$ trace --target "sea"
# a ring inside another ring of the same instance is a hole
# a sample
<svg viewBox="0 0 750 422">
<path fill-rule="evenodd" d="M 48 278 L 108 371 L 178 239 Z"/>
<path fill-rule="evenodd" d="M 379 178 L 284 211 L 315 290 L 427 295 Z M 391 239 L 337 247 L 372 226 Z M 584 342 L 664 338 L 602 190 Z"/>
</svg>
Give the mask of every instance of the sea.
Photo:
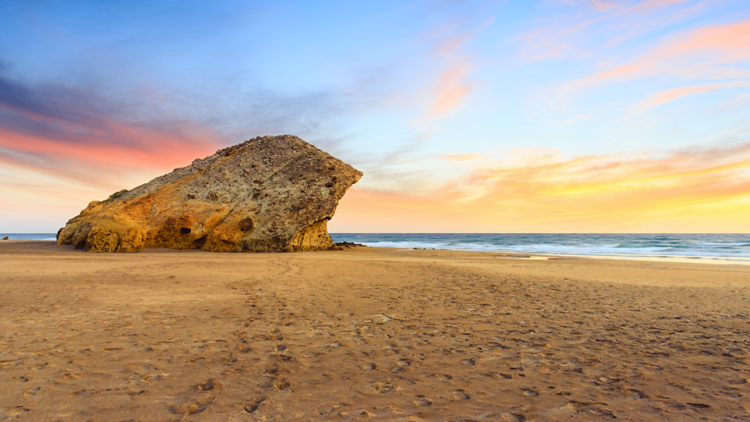
<svg viewBox="0 0 750 422">
<path fill-rule="evenodd" d="M 498 233 L 331 233 L 334 242 L 348 241 L 374 247 L 407 248 L 497 252 L 528 254 L 578 256 L 673 261 L 695 260 L 704 262 L 723 263 L 750 264 L 750 234 L 614 234 L 608 233 L 588 234 Z"/>
<path fill-rule="evenodd" d="M 750 264 L 750 234 L 564 234 L 517 233 L 330 233 L 335 243 L 344 241 L 363 244 L 374 247 L 407 248 L 497 252 L 546 255 L 581 256 L 672 261 L 677 260 L 694 260 L 704 262 Z M 56 237 L 56 233 L 0 233 L 0 239 L 8 235 L 10 239 L 25 240 L 42 240 L 53 241 Z"/>
</svg>

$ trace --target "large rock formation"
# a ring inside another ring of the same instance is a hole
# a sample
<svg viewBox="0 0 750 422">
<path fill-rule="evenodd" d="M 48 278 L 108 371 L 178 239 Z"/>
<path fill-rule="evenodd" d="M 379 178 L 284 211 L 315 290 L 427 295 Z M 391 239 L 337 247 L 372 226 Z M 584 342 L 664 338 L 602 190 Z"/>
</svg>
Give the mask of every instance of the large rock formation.
<svg viewBox="0 0 750 422">
<path fill-rule="evenodd" d="M 183 249 L 199 248 L 210 251 L 297 251 L 330 249 L 335 247 L 327 231 L 327 222 L 334 214 L 338 203 L 349 187 L 361 178 L 361 172 L 294 136 L 259 137 L 219 151 L 205 159 L 197 159 L 190 165 L 157 178 L 132 190 L 117 192 L 105 201 L 95 201 L 58 231 L 58 244 L 73 244 L 76 248 L 99 252 L 135 252 L 150 246 Z"/>
</svg>

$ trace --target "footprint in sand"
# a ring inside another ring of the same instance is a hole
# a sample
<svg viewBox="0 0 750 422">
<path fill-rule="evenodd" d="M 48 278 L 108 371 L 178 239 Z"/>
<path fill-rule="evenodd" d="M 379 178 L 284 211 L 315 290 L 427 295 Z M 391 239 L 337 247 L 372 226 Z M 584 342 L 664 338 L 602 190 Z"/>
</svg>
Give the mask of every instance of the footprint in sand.
<svg viewBox="0 0 750 422">
<path fill-rule="evenodd" d="M 282 379 L 277 380 L 274 384 L 274 387 L 278 390 L 282 391 L 286 390 L 291 387 L 291 383 L 286 379 Z"/>
<path fill-rule="evenodd" d="M 643 399 L 649 397 L 644 392 L 634 389 L 626 389 L 625 392 L 626 397 L 634 399 Z"/>
<path fill-rule="evenodd" d="M 256 397 L 247 402 L 244 407 L 244 411 L 248 413 L 252 413 L 256 411 L 259 407 L 266 399 L 265 397 Z"/>
<path fill-rule="evenodd" d="M 398 365 L 397 365 L 390 369 L 391 374 L 392 373 L 399 373 L 404 371 L 405 370 L 404 366 Z"/>
<path fill-rule="evenodd" d="M 202 391 L 209 391 L 222 387 L 222 384 L 213 379 L 209 379 L 209 380 L 203 383 L 198 385 L 198 389 Z"/>
<path fill-rule="evenodd" d="M 321 415 L 321 416 L 329 414 L 334 412 L 336 409 L 335 407 L 330 405 L 327 405 L 320 408 L 319 407 L 318 414 Z"/>
<path fill-rule="evenodd" d="M 8 416 L 14 416 L 18 417 L 22 415 L 31 411 L 32 410 L 23 406 L 19 405 L 12 408 L 6 409 L 7 413 L 5 414 Z"/>
<path fill-rule="evenodd" d="M 417 406 L 421 406 L 425 407 L 430 406 L 432 405 L 432 401 L 431 401 L 424 396 L 422 395 L 418 395 L 414 401 L 414 402 Z"/>
<path fill-rule="evenodd" d="M 272 330 L 270 330 L 267 335 L 266 333 L 265 339 L 271 341 L 281 341 L 285 339 L 281 333 L 281 329 L 276 328 Z"/>
<path fill-rule="evenodd" d="M 539 392 L 534 388 L 521 388 L 522 391 L 525 396 L 532 397 L 537 397 L 539 396 Z"/>
<path fill-rule="evenodd" d="M 215 397 L 208 395 L 171 407 L 170 411 L 175 414 L 180 414 L 189 415 L 196 414 L 202 412 L 215 401 Z"/>
<path fill-rule="evenodd" d="M 587 409 L 588 413 L 598 416 L 602 418 L 611 419 L 617 419 L 616 415 L 611 411 L 607 409 L 597 408 L 593 408 L 591 409 Z"/>
<path fill-rule="evenodd" d="M 293 358 L 292 356 L 281 354 L 276 355 L 276 356 L 280 361 L 287 362 L 291 361 Z"/>
<path fill-rule="evenodd" d="M 500 415 L 502 419 L 500 419 L 504 422 L 524 422 L 526 421 L 526 417 L 520 414 L 514 413 L 505 413 Z"/>
<path fill-rule="evenodd" d="M 375 384 L 373 388 L 375 392 L 382 393 L 388 393 L 392 391 L 393 391 L 394 387 L 393 385 L 388 383 L 383 382 L 379 382 Z"/>
<path fill-rule="evenodd" d="M 269 375 L 276 376 L 274 375 L 278 375 L 279 369 L 278 365 L 276 363 L 270 364 L 272 365 L 267 366 L 264 372 Z"/>
<path fill-rule="evenodd" d="M 463 391 L 465 390 L 460 389 L 453 391 L 453 393 L 454 397 L 458 400 L 469 400 L 470 398 L 470 396 Z"/>
</svg>

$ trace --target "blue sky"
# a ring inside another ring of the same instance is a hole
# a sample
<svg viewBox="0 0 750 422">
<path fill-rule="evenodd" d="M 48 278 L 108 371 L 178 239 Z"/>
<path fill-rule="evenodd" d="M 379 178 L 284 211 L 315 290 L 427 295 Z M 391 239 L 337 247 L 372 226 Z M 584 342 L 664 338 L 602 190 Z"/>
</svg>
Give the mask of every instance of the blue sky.
<svg viewBox="0 0 750 422">
<path fill-rule="evenodd" d="M 750 95 L 750 7 L 747 2 L 727 0 L 565 0 L 509 1 L 255 2 L 159 1 L 139 2 L 52 1 L 0 3 L 0 145 L 0 232 L 53 232 L 88 203 L 121 188 L 130 188 L 223 147 L 260 135 L 295 134 L 364 171 L 366 176 L 345 196 L 330 231 L 369 232 L 527 232 L 750 231 L 750 151 L 748 102 Z"/>
</svg>

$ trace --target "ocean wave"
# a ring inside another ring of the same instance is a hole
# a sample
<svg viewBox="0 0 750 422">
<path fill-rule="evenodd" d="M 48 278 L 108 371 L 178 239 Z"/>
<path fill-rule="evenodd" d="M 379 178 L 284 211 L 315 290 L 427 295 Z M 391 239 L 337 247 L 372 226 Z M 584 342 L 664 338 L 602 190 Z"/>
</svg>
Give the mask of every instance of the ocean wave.
<svg viewBox="0 0 750 422">
<path fill-rule="evenodd" d="M 698 259 L 705 258 L 750 259 L 750 235 L 738 234 L 700 235 L 598 234 L 392 234 L 331 234 L 335 241 L 343 240 L 360 243 L 375 247 L 438 249 L 562 255 L 605 256 L 618 257 L 640 257 L 689 258 Z"/>
</svg>

